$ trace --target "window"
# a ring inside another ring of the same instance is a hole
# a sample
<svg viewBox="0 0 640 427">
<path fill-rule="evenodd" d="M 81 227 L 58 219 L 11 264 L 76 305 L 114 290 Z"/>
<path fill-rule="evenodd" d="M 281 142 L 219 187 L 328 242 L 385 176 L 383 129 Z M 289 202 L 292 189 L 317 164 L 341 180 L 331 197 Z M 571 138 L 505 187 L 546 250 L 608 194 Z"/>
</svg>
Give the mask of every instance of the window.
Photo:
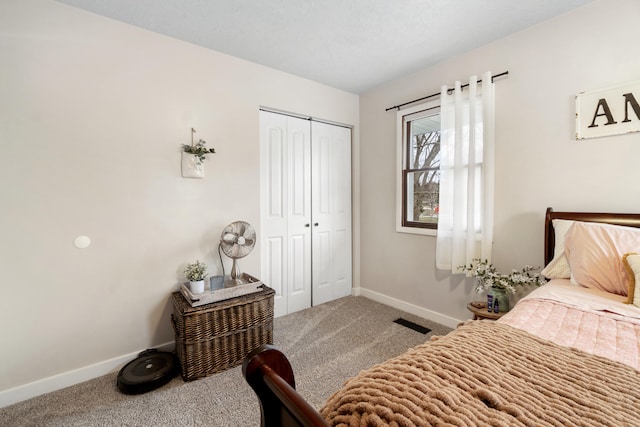
<svg viewBox="0 0 640 427">
<path fill-rule="evenodd" d="M 424 234 L 435 235 L 438 222 L 440 170 L 440 143 L 441 133 L 439 104 L 432 102 L 398 112 L 398 168 L 399 172 L 397 190 L 397 231 Z"/>
</svg>

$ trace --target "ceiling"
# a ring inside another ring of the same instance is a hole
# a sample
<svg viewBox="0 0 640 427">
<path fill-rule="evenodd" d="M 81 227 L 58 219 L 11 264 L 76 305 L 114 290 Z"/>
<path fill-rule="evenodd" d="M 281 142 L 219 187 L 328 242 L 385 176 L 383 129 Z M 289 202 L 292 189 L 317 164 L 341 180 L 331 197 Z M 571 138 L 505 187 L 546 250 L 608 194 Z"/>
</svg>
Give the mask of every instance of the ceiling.
<svg viewBox="0 0 640 427">
<path fill-rule="evenodd" d="M 358 94 L 386 82 L 431 66 L 445 59 L 473 49 L 588 3 L 593 0 L 57 0 L 62 3 L 241 58 L 350 92 Z M 472 70 L 479 73 L 486 70 Z"/>
</svg>

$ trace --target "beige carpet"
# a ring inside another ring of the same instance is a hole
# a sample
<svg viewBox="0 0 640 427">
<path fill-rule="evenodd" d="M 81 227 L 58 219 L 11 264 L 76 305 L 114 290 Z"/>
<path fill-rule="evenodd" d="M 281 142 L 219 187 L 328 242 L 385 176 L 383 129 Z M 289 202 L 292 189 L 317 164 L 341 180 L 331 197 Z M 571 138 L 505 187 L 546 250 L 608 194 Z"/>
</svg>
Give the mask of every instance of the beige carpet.
<svg viewBox="0 0 640 427">
<path fill-rule="evenodd" d="M 115 387 L 116 373 L 111 374 L 4 408 L 0 409 L 0 426 L 15 426 L 259 426 L 259 408 L 257 398 L 244 380 L 239 366 L 221 373 L 186 383 L 179 377 L 157 390 L 137 396 L 124 395 Z M 448 328 L 361 297 L 347 297 L 274 320 L 274 343 L 287 355 L 294 369 L 298 391 L 316 408 L 321 407 L 332 393 L 343 385 L 345 380 L 355 375 L 361 370 L 392 357 L 428 340 L 430 336 L 447 334 Z M 434 330 L 429 334 L 425 335 L 393 322 L 399 316 Z"/>
</svg>

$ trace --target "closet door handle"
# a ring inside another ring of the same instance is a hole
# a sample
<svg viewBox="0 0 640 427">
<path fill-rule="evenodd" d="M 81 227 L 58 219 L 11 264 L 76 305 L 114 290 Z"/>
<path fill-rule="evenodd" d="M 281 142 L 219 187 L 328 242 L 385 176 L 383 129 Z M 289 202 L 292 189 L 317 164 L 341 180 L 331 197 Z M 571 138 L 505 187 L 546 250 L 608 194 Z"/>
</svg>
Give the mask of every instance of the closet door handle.
<svg viewBox="0 0 640 427">
<path fill-rule="evenodd" d="M 314 223 L 314 226 L 318 226 L 319 225 L 316 221 L 316 223 Z"/>
<path fill-rule="evenodd" d="M 310 224 L 308 223 L 304 225 L 306 226 L 304 227 L 310 227 Z"/>
</svg>

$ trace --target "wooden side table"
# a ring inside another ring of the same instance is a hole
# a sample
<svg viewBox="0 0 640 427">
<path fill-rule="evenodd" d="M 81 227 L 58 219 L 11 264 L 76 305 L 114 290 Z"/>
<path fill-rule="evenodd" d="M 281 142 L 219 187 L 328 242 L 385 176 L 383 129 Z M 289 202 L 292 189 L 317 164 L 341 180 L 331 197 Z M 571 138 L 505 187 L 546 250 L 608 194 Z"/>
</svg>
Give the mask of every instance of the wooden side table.
<svg viewBox="0 0 640 427">
<path fill-rule="evenodd" d="M 480 301 L 474 301 L 467 304 L 467 309 L 474 315 L 473 320 L 485 319 L 496 320 L 503 316 L 507 312 L 500 312 L 496 313 L 487 311 L 487 303 Z"/>
</svg>

